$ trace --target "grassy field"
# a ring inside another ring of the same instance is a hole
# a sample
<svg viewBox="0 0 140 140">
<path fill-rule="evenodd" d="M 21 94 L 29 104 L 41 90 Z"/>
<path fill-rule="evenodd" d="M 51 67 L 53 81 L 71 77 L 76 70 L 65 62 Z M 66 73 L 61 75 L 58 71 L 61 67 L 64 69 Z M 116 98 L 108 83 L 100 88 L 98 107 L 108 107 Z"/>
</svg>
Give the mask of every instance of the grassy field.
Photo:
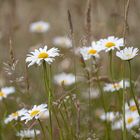
<svg viewBox="0 0 140 140">
<path fill-rule="evenodd" d="M 140 39 L 139 40 L 140 33 L 139 27 L 140 15 L 139 9 L 140 7 L 140 1 L 132 0 L 38 0 L 0 0 L 0 140 L 28 140 L 32 139 L 39 140 L 140 140 L 140 79 L 139 75 L 140 63 L 139 49 Z"/>
</svg>

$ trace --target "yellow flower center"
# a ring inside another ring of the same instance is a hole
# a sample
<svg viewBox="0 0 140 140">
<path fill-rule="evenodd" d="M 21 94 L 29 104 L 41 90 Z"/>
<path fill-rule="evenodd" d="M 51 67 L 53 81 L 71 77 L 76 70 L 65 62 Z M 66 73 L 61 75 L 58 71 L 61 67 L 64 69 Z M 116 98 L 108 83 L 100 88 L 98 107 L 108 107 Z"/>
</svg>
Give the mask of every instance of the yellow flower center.
<svg viewBox="0 0 140 140">
<path fill-rule="evenodd" d="M 129 124 L 133 122 L 133 118 L 131 117 L 127 119 L 127 123 Z"/>
<path fill-rule="evenodd" d="M 134 104 L 133 106 L 130 106 L 129 109 L 133 112 L 137 110 L 137 108 Z"/>
<path fill-rule="evenodd" d="M 49 55 L 45 52 L 43 52 L 39 54 L 38 57 L 39 58 L 44 58 L 42 59 L 48 58 Z"/>
<path fill-rule="evenodd" d="M 115 88 L 119 88 L 121 86 L 117 83 L 114 83 L 113 86 Z"/>
<path fill-rule="evenodd" d="M 1 97 L 5 96 L 5 92 L 4 94 L 1 90 L 0 93 L 0 97 Z"/>
<path fill-rule="evenodd" d="M 43 26 L 42 25 L 38 25 L 34 28 L 39 31 L 43 30 Z"/>
<path fill-rule="evenodd" d="M 18 117 L 19 113 L 18 115 L 18 112 L 14 112 L 16 113 L 12 113 L 13 118 L 14 117 Z"/>
<path fill-rule="evenodd" d="M 30 116 L 33 117 L 37 115 L 40 111 L 38 110 L 33 110 L 32 112 L 31 110 Z"/>
<path fill-rule="evenodd" d="M 112 48 L 111 47 L 115 46 L 115 43 L 111 42 L 108 42 L 108 44 L 107 42 L 105 46 L 108 48 Z"/>
<path fill-rule="evenodd" d="M 126 56 L 131 57 L 131 54 L 126 54 Z"/>
<path fill-rule="evenodd" d="M 88 54 L 92 54 L 90 55 L 95 54 L 96 54 L 97 51 L 93 49 L 90 49 L 88 52 Z"/>
</svg>

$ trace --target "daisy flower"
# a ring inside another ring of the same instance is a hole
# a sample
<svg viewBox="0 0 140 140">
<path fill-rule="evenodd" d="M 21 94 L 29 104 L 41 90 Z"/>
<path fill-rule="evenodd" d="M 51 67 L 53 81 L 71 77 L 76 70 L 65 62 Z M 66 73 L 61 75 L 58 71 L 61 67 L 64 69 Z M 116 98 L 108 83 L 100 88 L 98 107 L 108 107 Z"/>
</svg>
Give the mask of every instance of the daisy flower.
<svg viewBox="0 0 140 140">
<path fill-rule="evenodd" d="M 125 107 L 126 111 L 135 112 L 137 112 L 137 107 L 133 99 L 132 98 L 129 102 L 129 106 L 128 103 L 125 103 Z M 138 103 L 140 103 L 140 100 L 138 100 Z"/>
<path fill-rule="evenodd" d="M 20 110 L 19 110 L 9 115 L 4 121 L 5 124 L 7 124 L 12 121 L 14 120 L 18 120 L 20 116 L 21 118 L 22 114 L 23 116 L 25 112 L 26 114 L 27 110 L 26 109 L 22 109 Z"/>
<path fill-rule="evenodd" d="M 95 99 L 99 97 L 100 93 L 99 95 L 99 90 L 96 88 L 91 88 L 90 91 L 91 89 L 90 93 L 90 97 L 91 99 Z M 87 90 L 87 91 L 82 93 L 83 98 L 89 99 L 89 94 L 88 96 L 89 90 Z"/>
<path fill-rule="evenodd" d="M 0 100 L 4 99 L 2 98 L 7 98 L 7 96 L 14 93 L 15 92 L 15 88 L 13 87 L 3 87 L 2 89 L 1 87 L 0 94 Z"/>
<path fill-rule="evenodd" d="M 21 130 L 18 132 L 17 132 L 16 136 L 21 137 L 23 139 L 31 139 L 35 137 L 35 136 L 40 134 L 40 130 L 36 130 L 30 129 L 32 130 Z"/>
<path fill-rule="evenodd" d="M 47 32 L 49 30 L 50 26 L 50 24 L 46 22 L 42 21 L 36 21 L 38 22 L 31 23 L 30 26 L 30 32 L 43 33 Z"/>
<path fill-rule="evenodd" d="M 61 73 L 57 75 L 54 76 L 54 82 L 59 85 L 60 85 L 60 86 L 64 84 L 64 85 L 68 86 L 74 84 L 75 82 L 75 75 L 71 74 L 72 73 L 67 74 L 63 72 L 64 73 Z"/>
<path fill-rule="evenodd" d="M 42 104 L 40 105 L 36 106 L 38 105 L 34 105 L 32 109 L 27 111 L 21 118 L 22 121 L 26 121 L 24 122 L 26 123 L 31 120 L 34 119 L 39 119 L 40 118 L 40 114 L 43 112 L 47 111 L 47 104 Z"/>
<path fill-rule="evenodd" d="M 125 117 L 125 121 L 127 130 L 129 130 L 134 127 L 139 125 L 140 120 L 139 116 L 137 112 L 132 112 L 126 111 Z M 112 129 L 114 129 L 114 130 L 123 128 L 123 122 L 124 121 L 120 120 L 116 122 L 112 125 Z"/>
<path fill-rule="evenodd" d="M 48 50 L 48 47 L 46 46 L 43 47 L 45 48 L 40 48 L 37 50 L 36 48 L 35 51 L 30 53 L 30 54 L 27 55 L 26 62 L 29 63 L 28 67 L 30 67 L 30 66 L 35 64 L 40 65 L 41 65 L 43 61 L 48 62 L 46 63 L 50 64 L 56 59 L 54 59 L 55 57 L 60 55 L 59 52 L 58 48 L 52 48 Z"/>
<path fill-rule="evenodd" d="M 101 45 L 99 45 L 95 42 L 92 42 L 92 46 L 86 47 L 84 47 L 80 48 L 80 54 L 83 56 L 84 60 L 87 60 L 94 56 L 94 57 L 99 58 L 99 52 L 103 49 L 99 46 Z"/>
<path fill-rule="evenodd" d="M 63 36 L 65 37 L 61 36 L 59 37 L 55 37 L 53 40 L 53 44 L 57 46 L 62 47 L 71 48 L 72 47 L 72 43 L 70 39 L 70 38 Z"/>
<path fill-rule="evenodd" d="M 108 112 L 105 114 L 104 112 L 100 117 L 100 119 L 104 121 L 105 120 L 110 121 L 108 122 L 112 122 L 116 120 L 117 117 L 118 119 L 120 115 L 119 112 Z"/>
<path fill-rule="evenodd" d="M 119 38 L 112 36 L 107 37 L 109 38 L 104 39 L 100 39 L 98 42 L 101 46 L 106 52 L 116 49 L 120 49 L 120 47 L 124 46 L 124 39 L 123 38 Z"/>
<path fill-rule="evenodd" d="M 49 118 L 49 110 L 48 110 L 41 112 L 39 116 L 39 117 L 41 120 L 45 120 Z"/>
<path fill-rule="evenodd" d="M 105 92 L 112 92 L 117 91 L 123 88 L 123 80 L 119 81 L 121 82 L 110 83 L 106 83 L 103 89 L 104 89 Z M 126 80 L 124 81 L 125 85 L 125 88 L 129 87 L 130 85 L 128 81 Z"/>
<path fill-rule="evenodd" d="M 138 54 L 139 49 L 137 48 L 129 47 L 127 48 L 127 47 L 123 49 L 124 50 L 118 51 L 116 52 L 116 56 L 123 60 L 127 60 L 125 61 L 133 59 L 134 57 L 138 55 Z"/>
</svg>

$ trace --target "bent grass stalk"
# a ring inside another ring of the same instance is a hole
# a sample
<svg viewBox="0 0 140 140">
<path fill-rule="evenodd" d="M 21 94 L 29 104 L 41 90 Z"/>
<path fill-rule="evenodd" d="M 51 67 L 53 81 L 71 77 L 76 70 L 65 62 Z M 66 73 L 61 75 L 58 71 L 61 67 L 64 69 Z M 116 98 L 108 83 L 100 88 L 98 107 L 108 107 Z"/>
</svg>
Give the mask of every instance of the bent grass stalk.
<svg viewBox="0 0 140 140">
<path fill-rule="evenodd" d="M 129 75 L 130 87 L 132 96 L 136 105 L 139 116 L 140 116 L 140 113 L 139 104 L 135 96 L 134 90 L 133 89 L 132 76 L 132 71 L 131 64 L 130 60 L 128 61 L 129 67 Z"/>
</svg>

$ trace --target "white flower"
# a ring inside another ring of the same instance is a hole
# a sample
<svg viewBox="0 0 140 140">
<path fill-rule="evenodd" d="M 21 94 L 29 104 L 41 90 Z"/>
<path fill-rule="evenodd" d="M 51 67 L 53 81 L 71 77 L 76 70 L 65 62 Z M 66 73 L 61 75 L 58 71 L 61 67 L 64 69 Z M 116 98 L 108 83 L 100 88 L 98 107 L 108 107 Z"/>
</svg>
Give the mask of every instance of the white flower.
<svg viewBox="0 0 140 140">
<path fill-rule="evenodd" d="M 35 64 L 35 63 L 39 65 L 41 65 L 43 61 L 45 61 L 49 64 L 50 64 L 56 59 L 53 59 L 57 56 L 59 56 L 59 52 L 58 48 L 52 48 L 48 50 L 48 47 L 46 46 L 43 47 L 45 48 L 40 48 L 37 50 L 36 48 L 35 51 L 30 53 L 30 54 L 27 55 L 26 62 L 29 63 L 28 67 L 30 67 L 30 66 Z"/>
<path fill-rule="evenodd" d="M 139 125 L 140 121 L 140 118 L 137 112 L 134 112 L 126 111 L 125 118 L 126 128 L 129 130 L 134 127 L 138 125 Z M 123 123 L 122 119 L 116 122 L 112 125 L 112 129 L 114 129 L 114 130 L 123 128 Z"/>
<path fill-rule="evenodd" d="M 67 74 L 63 72 L 64 73 L 61 73 L 57 75 L 54 76 L 54 80 L 56 84 L 60 85 L 60 86 L 64 84 L 64 85 L 68 86 L 73 84 L 74 82 L 75 84 L 75 76 L 72 74 L 71 73 Z"/>
<path fill-rule="evenodd" d="M 119 112 L 108 112 L 105 114 L 104 112 L 100 117 L 101 120 L 106 120 L 110 122 L 116 121 L 114 120 L 117 119 L 119 116 L 120 115 Z"/>
<path fill-rule="evenodd" d="M 14 93 L 15 92 L 15 88 L 13 87 L 3 87 L 2 89 L 1 87 L 0 94 L 0 100 L 4 99 L 2 98 L 7 98 L 7 96 Z"/>
<path fill-rule="evenodd" d="M 49 110 L 45 110 L 47 111 L 44 111 L 39 114 L 39 117 L 41 120 L 45 120 L 49 118 Z"/>
<path fill-rule="evenodd" d="M 138 55 L 138 53 L 139 49 L 137 48 L 129 47 L 127 48 L 127 47 L 123 49 L 124 50 L 118 51 L 116 53 L 116 57 L 117 55 L 120 59 L 125 60 L 130 60 L 134 58 L 134 57 Z"/>
<path fill-rule="evenodd" d="M 112 36 L 107 37 L 109 38 L 104 39 L 100 39 L 98 42 L 106 52 L 111 51 L 109 50 L 120 49 L 120 47 L 124 46 L 124 39 L 123 38 L 119 38 Z"/>
<path fill-rule="evenodd" d="M 33 130 L 21 130 L 18 132 L 17 132 L 16 136 L 23 138 L 27 138 L 28 139 L 36 137 L 35 136 L 40 134 L 40 130 L 35 130 L 31 129 Z"/>
<path fill-rule="evenodd" d="M 25 112 L 26 114 L 27 110 L 26 109 L 23 109 L 19 110 L 11 114 L 4 120 L 5 124 L 6 124 L 14 120 L 18 120 L 20 116 L 21 118 L 22 114 L 23 116 Z"/>
<path fill-rule="evenodd" d="M 40 33 L 44 33 L 48 31 L 50 27 L 50 24 L 46 22 L 42 21 L 38 21 L 38 22 L 31 23 L 30 27 L 30 31 L 33 32 Z"/>
<path fill-rule="evenodd" d="M 64 36 L 60 37 L 62 36 L 58 37 L 55 37 L 53 40 L 53 44 L 57 46 L 62 47 L 71 48 L 72 47 L 72 43 L 70 39 L 67 37 L 62 37 Z"/>
<path fill-rule="evenodd" d="M 96 88 L 91 88 L 90 91 L 90 97 L 91 99 L 95 99 L 99 97 L 99 90 Z M 87 91 L 82 93 L 82 96 L 87 99 L 89 98 L 89 90 L 87 90 Z"/>
<path fill-rule="evenodd" d="M 112 92 L 117 91 L 123 88 L 123 80 L 119 81 L 121 82 L 107 83 L 106 83 L 104 87 L 104 91 L 108 92 Z M 130 85 L 128 81 L 126 79 L 124 83 L 125 87 L 126 88 L 130 86 Z"/>
<path fill-rule="evenodd" d="M 103 49 L 99 46 L 101 45 L 99 45 L 95 42 L 92 42 L 92 46 L 86 47 L 84 47 L 80 48 L 80 54 L 83 56 L 84 60 L 87 60 L 94 56 L 95 57 L 99 58 L 97 57 L 99 57 L 99 52 Z"/>
<path fill-rule="evenodd" d="M 37 106 L 38 105 L 34 105 L 32 109 L 27 111 L 21 118 L 22 122 L 23 121 L 25 120 L 25 124 L 26 123 L 31 120 L 34 119 L 39 119 L 41 113 L 47 111 L 47 104 L 43 104 L 39 105 Z"/>
<path fill-rule="evenodd" d="M 125 107 L 126 111 L 135 112 L 139 113 L 137 111 L 137 107 L 133 99 L 132 99 L 127 103 L 125 103 Z M 138 103 L 140 103 L 140 100 L 138 100 Z M 128 104 L 129 102 L 129 106 Z"/>
</svg>

